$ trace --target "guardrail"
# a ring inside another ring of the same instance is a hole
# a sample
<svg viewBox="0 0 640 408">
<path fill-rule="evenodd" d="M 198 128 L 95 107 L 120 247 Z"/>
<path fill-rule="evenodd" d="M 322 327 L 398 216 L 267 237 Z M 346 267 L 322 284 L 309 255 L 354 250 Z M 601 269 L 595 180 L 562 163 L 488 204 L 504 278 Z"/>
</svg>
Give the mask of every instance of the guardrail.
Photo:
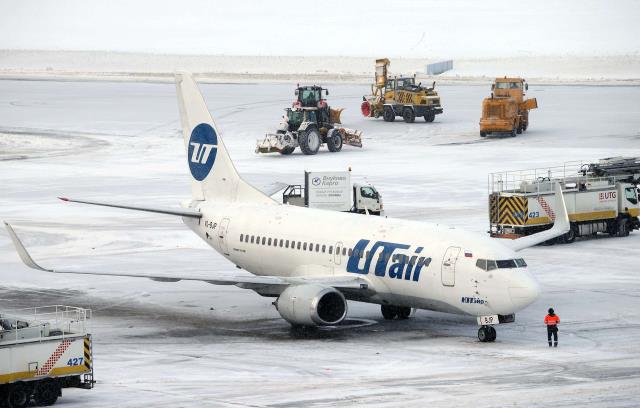
<svg viewBox="0 0 640 408">
<path fill-rule="evenodd" d="M 73 337 L 86 334 L 89 329 L 89 321 L 92 316 L 92 311 L 88 309 L 62 305 L 48 306 L 0 311 L 0 344 L 42 341 L 46 339 Z"/>
</svg>

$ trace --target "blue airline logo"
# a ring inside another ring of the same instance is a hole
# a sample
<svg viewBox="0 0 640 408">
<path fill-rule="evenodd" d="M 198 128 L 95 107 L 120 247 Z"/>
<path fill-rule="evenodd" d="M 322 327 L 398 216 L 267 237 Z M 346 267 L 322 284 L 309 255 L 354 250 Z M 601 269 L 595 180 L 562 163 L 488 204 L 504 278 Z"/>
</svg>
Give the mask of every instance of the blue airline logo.
<svg viewBox="0 0 640 408">
<path fill-rule="evenodd" d="M 201 181 L 205 179 L 212 168 L 216 158 L 218 142 L 216 132 L 209 124 L 201 123 L 194 128 L 190 137 L 187 156 L 188 158 L 190 171 L 194 179 Z"/>
<path fill-rule="evenodd" d="M 377 256 L 377 260 L 374 268 L 374 275 L 381 277 L 389 276 L 389 278 L 419 281 L 420 274 L 423 267 L 428 267 L 431 262 L 431 258 L 420 255 L 424 247 L 416 247 L 413 254 L 407 254 L 405 251 L 410 249 L 410 245 L 381 241 L 377 241 L 367 250 L 370 240 L 361 239 L 355 246 L 353 251 L 348 260 L 347 267 L 348 272 L 360 274 L 369 274 L 374 257 Z M 400 250 L 406 253 L 395 253 L 396 250 Z"/>
</svg>

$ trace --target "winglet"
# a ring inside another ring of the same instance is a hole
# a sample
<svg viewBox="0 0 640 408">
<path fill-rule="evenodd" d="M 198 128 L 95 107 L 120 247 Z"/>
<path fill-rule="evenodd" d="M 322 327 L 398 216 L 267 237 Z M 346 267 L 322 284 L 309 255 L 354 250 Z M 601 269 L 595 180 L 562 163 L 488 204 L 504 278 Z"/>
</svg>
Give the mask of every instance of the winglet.
<svg viewBox="0 0 640 408">
<path fill-rule="evenodd" d="M 31 268 L 42 271 L 53 272 L 52 270 L 47 269 L 43 268 L 34 261 L 16 234 L 11 225 L 4 221 L 5 226 L 14 245 L 17 251 L 19 256 L 25 265 Z"/>
<path fill-rule="evenodd" d="M 556 183 L 554 187 L 556 208 L 556 215 L 552 229 L 547 230 L 508 242 L 507 246 L 516 251 L 524 249 L 563 235 L 570 231 L 570 223 L 567 210 L 560 183 Z"/>
</svg>

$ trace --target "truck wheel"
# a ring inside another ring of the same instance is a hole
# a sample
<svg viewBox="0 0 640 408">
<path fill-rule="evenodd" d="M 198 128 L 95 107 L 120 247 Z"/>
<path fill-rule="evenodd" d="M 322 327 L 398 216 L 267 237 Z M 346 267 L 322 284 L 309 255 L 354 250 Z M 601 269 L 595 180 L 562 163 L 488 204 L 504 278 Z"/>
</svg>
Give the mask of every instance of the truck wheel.
<svg viewBox="0 0 640 408">
<path fill-rule="evenodd" d="M 343 144 L 343 140 L 342 136 L 338 130 L 334 129 L 331 133 L 329 137 L 327 137 L 327 146 L 329 151 L 332 152 L 339 152 L 342 148 Z"/>
<path fill-rule="evenodd" d="M 523 130 L 522 126 L 520 124 L 517 128 L 517 134 L 522 134 Z"/>
<path fill-rule="evenodd" d="M 34 399 L 37 405 L 48 406 L 55 404 L 60 394 L 60 385 L 55 381 L 49 380 L 45 380 L 40 382 L 36 387 L 34 395 Z"/>
<path fill-rule="evenodd" d="M 523 127 L 523 131 L 526 131 L 528 127 L 528 121 L 524 123 Z"/>
<path fill-rule="evenodd" d="M 429 112 L 423 116 L 426 122 L 430 123 L 434 121 L 435 117 L 435 113 L 433 112 Z"/>
<path fill-rule="evenodd" d="M 408 107 L 405 107 L 403 110 L 403 118 L 406 123 L 414 123 L 415 119 L 415 113 L 413 109 Z"/>
<path fill-rule="evenodd" d="M 563 239 L 564 243 L 568 243 L 566 244 L 572 243 L 575 241 L 576 237 L 577 236 L 576 231 L 573 226 L 571 226 L 568 232 L 564 235 Z"/>
<path fill-rule="evenodd" d="M 317 129 L 311 128 L 306 131 L 300 138 L 299 143 L 301 151 L 306 155 L 314 155 L 318 152 L 321 142 L 320 134 Z"/>
<path fill-rule="evenodd" d="M 23 408 L 27 406 L 30 401 L 30 393 L 27 387 L 19 383 L 15 383 L 17 384 L 10 385 L 7 391 L 6 400 L 4 401 L 6 406 L 10 408 Z"/>
<path fill-rule="evenodd" d="M 516 131 L 517 133 L 516 129 L 515 124 L 510 133 L 511 138 L 512 137 L 515 137 L 516 135 Z"/>
<path fill-rule="evenodd" d="M 621 237 L 625 237 L 629 235 L 629 230 L 627 224 L 627 219 L 623 218 L 619 220 L 618 221 L 617 236 Z"/>
<path fill-rule="evenodd" d="M 486 137 L 487 135 L 487 133 L 482 131 L 480 133 L 481 138 L 482 137 Z"/>
<path fill-rule="evenodd" d="M 287 147 L 280 151 L 280 154 L 285 155 L 289 155 L 293 153 L 295 149 L 295 147 Z"/>
<path fill-rule="evenodd" d="M 383 117 L 384 121 L 391 122 L 395 121 L 395 113 L 391 107 L 389 106 L 385 106 L 383 110 Z"/>
</svg>

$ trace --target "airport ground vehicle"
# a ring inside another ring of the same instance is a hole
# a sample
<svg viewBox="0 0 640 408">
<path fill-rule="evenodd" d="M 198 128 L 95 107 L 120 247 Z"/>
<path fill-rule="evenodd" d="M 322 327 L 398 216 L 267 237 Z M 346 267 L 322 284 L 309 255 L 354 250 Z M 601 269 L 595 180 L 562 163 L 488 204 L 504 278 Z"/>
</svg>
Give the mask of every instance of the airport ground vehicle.
<svg viewBox="0 0 640 408">
<path fill-rule="evenodd" d="M 364 116 L 377 118 L 381 116 L 388 122 L 393 122 L 397 116 L 402 116 L 405 122 L 413 123 L 417 117 L 424 117 L 426 122 L 433 122 L 436 115 L 444 113 L 440 101 L 440 97 L 435 90 L 435 81 L 430 88 L 415 83 L 415 75 L 411 77 L 397 77 L 389 78 L 388 72 L 389 60 L 385 58 L 376 60 L 375 83 L 371 85 L 372 95 L 363 96 L 363 101 L 361 105 L 361 111 Z"/>
<path fill-rule="evenodd" d="M 557 238 L 554 242 L 573 242 L 576 237 L 601 233 L 607 233 L 612 236 L 627 236 L 630 231 L 640 228 L 638 194 L 638 184 L 640 180 L 640 158 L 627 158 L 618 157 L 599 160 L 595 163 L 570 162 L 558 167 L 520 171 L 494 173 L 489 175 L 489 200 L 490 232 L 492 236 L 510 238 L 515 238 L 536 233 L 552 227 L 558 206 L 553 195 L 553 185 L 558 181 L 562 186 L 570 222 L 570 229 L 564 236 Z"/>
<path fill-rule="evenodd" d="M 32 399 L 36 405 L 53 405 L 61 394 L 61 389 L 72 387 L 90 389 L 94 386 L 93 371 L 92 338 L 87 329 L 87 321 L 91 316 L 91 310 L 67 306 L 50 306 L 0 312 L 0 404 L 12 408 L 21 408 L 29 405 Z"/>
<path fill-rule="evenodd" d="M 524 100 L 525 90 L 528 90 L 528 85 L 524 79 L 520 78 L 505 78 L 497 78 L 492 86 L 492 93 L 490 98 L 484 98 L 482 105 L 482 116 L 480 120 L 480 136 L 484 137 L 492 133 L 509 133 L 512 137 L 527 130 L 529 123 L 529 110 L 537 108 L 537 100 L 534 98 Z"/>
<path fill-rule="evenodd" d="M 305 172 L 305 185 L 290 185 L 283 191 L 283 204 L 286 204 L 346 212 L 350 212 L 362 214 L 382 215 L 383 211 L 382 197 L 372 185 L 355 183 L 351 186 L 350 171 L 338 172 Z"/>
<path fill-rule="evenodd" d="M 326 99 L 322 99 L 322 93 L 328 94 L 328 90 L 319 86 L 298 86 L 295 92 L 297 97 L 291 108 L 285 109 L 286 113 L 275 134 L 267 134 L 264 138 L 257 141 L 256 153 L 267 153 L 278 152 L 284 155 L 290 155 L 298 146 L 305 155 L 315 155 L 322 144 L 326 144 L 329 151 L 334 152 L 340 151 L 344 144 L 362 148 L 362 132 L 340 126 L 340 115 L 343 109 L 333 109 L 328 106 Z"/>
</svg>

